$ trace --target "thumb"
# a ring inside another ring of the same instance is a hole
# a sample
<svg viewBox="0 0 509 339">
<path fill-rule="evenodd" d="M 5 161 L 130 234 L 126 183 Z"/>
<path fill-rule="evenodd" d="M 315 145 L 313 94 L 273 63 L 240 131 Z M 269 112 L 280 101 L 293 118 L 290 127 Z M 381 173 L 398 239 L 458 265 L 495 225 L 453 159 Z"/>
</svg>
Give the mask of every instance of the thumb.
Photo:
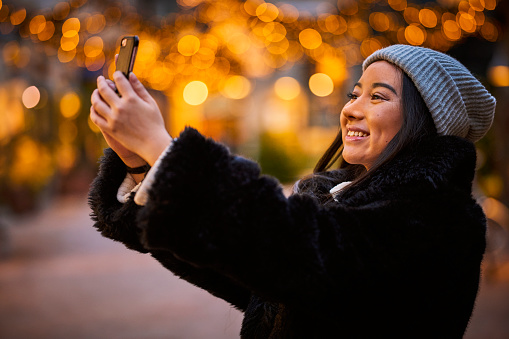
<svg viewBox="0 0 509 339">
<path fill-rule="evenodd" d="M 129 75 L 129 80 L 132 86 L 134 91 L 138 94 L 137 95 L 145 101 L 149 101 L 153 99 L 152 98 L 151 96 L 143 85 L 139 80 L 134 73 L 131 72 Z"/>
</svg>

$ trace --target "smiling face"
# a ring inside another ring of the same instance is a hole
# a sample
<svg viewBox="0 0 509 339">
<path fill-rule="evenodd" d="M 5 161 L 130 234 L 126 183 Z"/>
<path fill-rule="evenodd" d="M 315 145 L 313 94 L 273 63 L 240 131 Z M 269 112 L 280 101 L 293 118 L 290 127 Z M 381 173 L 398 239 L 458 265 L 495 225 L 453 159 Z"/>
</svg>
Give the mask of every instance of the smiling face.
<svg viewBox="0 0 509 339">
<path fill-rule="evenodd" d="M 395 66 L 385 61 L 377 61 L 368 66 L 359 80 L 350 96 L 350 100 L 344 107 L 341 113 L 340 121 L 344 148 L 342 153 L 344 160 L 351 164 L 360 164 L 369 169 L 388 144 L 401 128 L 403 121 L 402 94 L 402 71 Z"/>
</svg>

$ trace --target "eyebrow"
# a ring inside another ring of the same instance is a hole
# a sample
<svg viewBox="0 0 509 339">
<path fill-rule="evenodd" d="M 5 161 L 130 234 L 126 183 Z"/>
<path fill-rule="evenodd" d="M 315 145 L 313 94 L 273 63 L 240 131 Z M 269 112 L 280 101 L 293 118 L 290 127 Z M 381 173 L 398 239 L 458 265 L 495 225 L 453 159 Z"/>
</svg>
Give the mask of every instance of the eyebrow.
<svg viewBox="0 0 509 339">
<path fill-rule="evenodd" d="M 394 93 L 394 94 L 398 95 L 395 89 L 391 86 L 385 83 L 373 83 L 372 86 L 372 88 L 381 87 L 387 88 L 388 89 Z M 362 86 L 358 81 L 354 86 L 354 87 L 358 87 L 362 88 Z"/>
</svg>

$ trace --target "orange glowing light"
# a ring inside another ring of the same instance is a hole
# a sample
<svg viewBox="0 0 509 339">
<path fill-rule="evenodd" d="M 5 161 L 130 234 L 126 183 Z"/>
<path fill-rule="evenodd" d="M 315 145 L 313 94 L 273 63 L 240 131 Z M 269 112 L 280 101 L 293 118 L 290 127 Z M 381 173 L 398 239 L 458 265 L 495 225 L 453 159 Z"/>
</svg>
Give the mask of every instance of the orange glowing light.
<svg viewBox="0 0 509 339">
<path fill-rule="evenodd" d="M 383 48 L 382 44 L 379 40 L 374 38 L 369 38 L 371 39 L 365 39 L 361 44 L 360 50 L 363 58 L 367 58 L 370 55 L 377 50 Z"/>
<path fill-rule="evenodd" d="M 405 28 L 405 39 L 412 45 L 418 46 L 423 44 L 426 38 L 426 32 L 420 27 L 416 25 L 410 25 Z"/>
<path fill-rule="evenodd" d="M 233 33 L 233 34 L 226 38 L 226 45 L 229 50 L 235 54 L 242 54 L 249 50 L 251 46 L 251 41 L 249 37 L 244 34 L 240 33 Z"/>
<path fill-rule="evenodd" d="M 104 15 L 100 14 L 94 14 L 86 19 L 86 24 L 85 24 L 87 31 L 91 34 L 96 34 L 102 31 L 106 25 L 106 19 Z"/>
<path fill-rule="evenodd" d="M 178 45 L 178 52 L 185 56 L 191 56 L 198 52 L 198 51 L 200 47 L 200 42 L 199 38 L 193 35 L 186 35 L 179 40 Z"/>
<path fill-rule="evenodd" d="M 252 16 L 256 16 L 256 11 L 259 5 L 260 5 L 265 2 L 262 0 L 246 0 L 244 4 L 244 9 L 248 14 Z"/>
<path fill-rule="evenodd" d="M 276 22 L 272 22 L 265 24 L 262 30 L 263 34 L 269 42 L 277 42 L 282 40 L 286 37 L 287 31 L 285 27 L 280 23 Z"/>
<path fill-rule="evenodd" d="M 68 18 L 64 23 L 62 27 L 62 31 L 63 37 L 70 38 L 71 38 L 77 35 L 80 30 L 80 26 L 81 26 L 80 22 L 78 18 Z"/>
<path fill-rule="evenodd" d="M 267 49 L 271 54 L 276 55 L 282 55 L 288 50 L 289 46 L 289 42 L 285 37 L 284 39 L 278 42 L 271 43 L 267 45 Z"/>
<path fill-rule="evenodd" d="M 299 36 L 299 40 L 301 44 L 304 48 L 311 49 L 315 49 L 319 47 L 322 43 L 322 38 L 319 32 L 311 28 L 307 28 L 300 32 Z"/>
<path fill-rule="evenodd" d="M 56 4 L 54 8 L 53 9 L 53 18 L 56 20 L 64 20 L 69 14 L 70 10 L 70 6 L 68 2 L 61 2 L 57 4 Z"/>
<path fill-rule="evenodd" d="M 384 13 L 378 12 L 376 12 L 369 15 L 369 22 L 372 28 L 378 31 L 383 32 L 389 30 L 390 26 L 390 21 L 388 16 Z"/>
<path fill-rule="evenodd" d="M 274 85 L 274 89 L 277 96 L 284 100 L 290 101 L 298 97 L 301 92 L 301 87 L 298 81 L 292 77 L 282 77 L 277 80 Z"/>
<path fill-rule="evenodd" d="M 408 8 L 404 9 L 403 16 L 405 20 L 408 24 L 417 23 L 419 23 L 419 13 L 420 13 L 419 9 L 418 9 L 414 7 L 406 7 Z"/>
<path fill-rule="evenodd" d="M 427 27 L 428 28 L 433 28 L 437 26 L 438 20 L 436 13 L 433 10 L 426 8 L 419 11 L 419 20 L 423 26 Z"/>
<path fill-rule="evenodd" d="M 26 16 L 26 9 L 21 9 L 12 13 L 10 18 L 11 24 L 15 26 L 18 25 L 19 25 L 25 20 Z"/>
<path fill-rule="evenodd" d="M 462 12 L 458 14 L 457 21 L 462 30 L 468 33 L 472 33 L 476 31 L 477 27 L 475 19 L 475 17 L 468 13 Z"/>
<path fill-rule="evenodd" d="M 499 87 L 509 87 L 509 67 L 507 66 L 494 66 L 489 69 L 488 73 L 488 77 L 490 81 L 494 86 Z"/>
<path fill-rule="evenodd" d="M 39 102 L 41 97 L 39 89 L 35 86 L 31 86 L 27 88 L 23 91 L 22 97 L 22 101 L 24 106 L 29 109 L 35 107 Z"/>
<path fill-rule="evenodd" d="M 292 23 L 297 21 L 299 17 L 300 14 L 297 8 L 290 4 L 282 4 L 279 8 L 279 16 L 278 16 L 281 21 L 281 22 L 288 23 Z"/>
<path fill-rule="evenodd" d="M 488 21 L 487 20 L 481 28 L 481 35 L 487 40 L 491 42 L 494 42 L 498 40 L 498 38 L 499 34 L 498 29 L 492 22 Z"/>
<path fill-rule="evenodd" d="M 38 15 L 31 19 L 29 26 L 30 32 L 30 33 L 35 35 L 41 33 L 44 29 L 46 25 L 46 20 L 44 16 L 42 15 Z"/>
<path fill-rule="evenodd" d="M 407 0 L 389 0 L 388 2 L 391 8 L 397 11 L 404 11 L 407 6 Z"/>
<path fill-rule="evenodd" d="M 484 0 L 484 7 L 486 10 L 490 10 L 490 11 L 495 9 L 496 7 L 497 1 L 495 0 Z"/>
<path fill-rule="evenodd" d="M 353 19 L 349 21 L 348 26 L 348 34 L 355 38 L 356 40 L 361 41 L 368 37 L 369 33 L 369 25 L 365 22 L 359 19 Z"/>
<path fill-rule="evenodd" d="M 90 38 L 85 42 L 83 51 L 88 58 L 93 58 L 99 56 L 103 51 L 104 44 L 102 38 L 98 36 L 95 36 Z"/>
<path fill-rule="evenodd" d="M 198 52 L 192 56 L 192 62 L 193 66 L 199 69 L 205 69 L 210 68 L 213 64 L 215 60 L 215 53 L 212 49 L 204 47 L 200 48 Z"/>
<path fill-rule="evenodd" d="M 200 81 L 192 81 L 186 85 L 184 89 L 183 94 L 184 101 L 190 105 L 196 106 L 201 104 L 207 99 L 208 95 L 208 89 L 206 84 Z"/>
<path fill-rule="evenodd" d="M 68 51 L 72 50 L 76 48 L 79 42 L 79 36 L 80 35 L 76 34 L 70 37 L 62 36 L 61 40 L 60 41 L 62 50 L 67 51 Z"/>
<path fill-rule="evenodd" d="M 312 93 L 317 96 L 322 97 L 328 96 L 332 93 L 334 89 L 334 85 L 332 79 L 328 75 L 321 73 L 316 73 L 311 76 L 309 80 L 309 87 Z"/>
<path fill-rule="evenodd" d="M 43 32 L 42 30 L 39 34 L 38 32 L 38 39 L 41 41 L 46 41 L 52 38 L 55 32 L 55 27 L 52 21 L 47 21 L 44 27 Z"/>
<path fill-rule="evenodd" d="M 480 12 L 484 10 L 484 5 L 485 1 L 483 0 L 469 0 L 468 2 L 472 9 L 473 9 L 476 11 Z"/>
<path fill-rule="evenodd" d="M 343 14 L 352 16 L 358 13 L 358 5 L 356 0 L 345 0 L 347 1 L 341 0 L 343 1 L 338 1 L 338 7 L 340 8 L 340 12 Z"/>
<path fill-rule="evenodd" d="M 3 55 L 4 61 L 8 64 L 14 63 L 15 59 L 18 58 L 20 51 L 20 47 L 18 42 L 16 41 L 11 41 L 7 43 L 6 43 L 3 48 Z"/>
<path fill-rule="evenodd" d="M 461 37 L 461 30 L 456 21 L 452 20 L 447 20 L 443 23 L 442 30 L 446 38 L 451 41 L 455 41 L 460 39 Z"/>
<path fill-rule="evenodd" d="M 347 31 L 347 23 L 345 19 L 341 16 L 337 15 L 330 15 L 326 17 L 325 22 L 325 26 L 327 31 L 336 35 L 340 35 Z"/>
<path fill-rule="evenodd" d="M 275 20 L 278 16 L 279 14 L 279 10 L 274 4 L 270 3 L 261 3 L 256 9 L 256 15 L 261 21 L 266 22 L 271 22 Z"/>
<path fill-rule="evenodd" d="M 246 97 L 251 91 L 251 84 L 249 80 L 243 76 L 237 75 L 230 77 L 225 81 L 221 90 L 221 93 L 225 96 L 232 99 L 242 99 Z"/>
<path fill-rule="evenodd" d="M 62 115 L 66 118 L 74 118 L 78 114 L 81 107 L 81 101 L 78 95 L 74 92 L 68 92 L 61 98 L 60 103 L 60 110 Z"/>
<path fill-rule="evenodd" d="M 101 50 L 100 53 L 97 55 L 93 57 L 89 57 L 87 56 L 85 60 L 85 67 L 90 71 L 95 71 L 99 70 L 104 66 L 105 62 L 105 56 L 104 54 Z"/>
<path fill-rule="evenodd" d="M 72 7 L 78 8 L 84 5 L 87 1 L 88 0 L 70 0 L 70 3 Z"/>
</svg>

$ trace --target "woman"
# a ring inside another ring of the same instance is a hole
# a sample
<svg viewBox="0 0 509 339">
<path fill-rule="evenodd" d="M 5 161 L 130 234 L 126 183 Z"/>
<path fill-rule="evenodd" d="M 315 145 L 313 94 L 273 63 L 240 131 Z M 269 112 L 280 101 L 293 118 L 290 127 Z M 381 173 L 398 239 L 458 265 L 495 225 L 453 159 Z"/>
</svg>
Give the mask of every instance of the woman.
<svg viewBox="0 0 509 339">
<path fill-rule="evenodd" d="M 295 185 L 295 193 L 287 198 L 276 179 L 261 175 L 258 166 L 251 161 L 233 155 L 223 146 L 188 128 L 174 141 L 165 130 L 156 105 L 133 74 L 128 81 L 116 72 L 114 78 L 122 98 L 115 94 L 110 83 L 100 77 L 92 99 L 91 118 L 101 129 L 111 148 L 105 151 L 98 176 L 93 182 L 89 199 L 96 227 L 105 236 L 122 242 L 131 249 L 150 253 L 173 273 L 223 299 L 245 313 L 241 334 L 242 338 L 327 338 L 331 336 L 345 338 L 461 338 L 466 328 L 473 308 L 479 282 L 480 266 L 485 247 L 485 216 L 471 195 L 476 158 L 474 143 L 484 135 L 492 123 L 495 100 L 461 64 L 444 54 L 423 48 L 396 45 L 375 52 L 363 64 L 363 74 L 342 111 L 338 136 L 319 162 L 314 174 Z M 328 170 L 339 157 L 340 169 Z"/>
</svg>

